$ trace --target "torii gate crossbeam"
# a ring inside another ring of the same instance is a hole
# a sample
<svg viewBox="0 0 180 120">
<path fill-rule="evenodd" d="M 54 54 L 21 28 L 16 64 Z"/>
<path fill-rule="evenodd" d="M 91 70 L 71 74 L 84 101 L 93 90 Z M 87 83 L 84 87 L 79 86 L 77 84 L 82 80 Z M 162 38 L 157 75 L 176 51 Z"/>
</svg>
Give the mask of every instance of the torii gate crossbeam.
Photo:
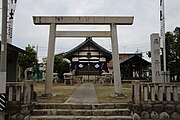
<svg viewBox="0 0 180 120">
<path fill-rule="evenodd" d="M 56 37 L 111 37 L 111 32 L 109 31 L 57 31 L 56 33 Z"/>
<path fill-rule="evenodd" d="M 61 24 L 66 25 L 109 25 L 113 23 L 117 25 L 132 25 L 133 21 L 133 18 L 135 17 L 129 16 L 120 16 L 122 17 L 116 16 L 33 16 L 33 18 L 34 24 L 39 25 L 49 25 L 55 23 L 53 24 L 59 25 L 63 25 Z"/>
<path fill-rule="evenodd" d="M 118 96 L 122 94 L 121 91 L 121 77 L 120 73 L 119 54 L 118 48 L 117 31 L 117 25 L 132 25 L 133 23 L 134 17 L 130 16 L 131 17 L 108 16 L 34 16 L 33 18 L 34 24 L 39 25 L 50 25 L 49 43 L 48 48 L 47 68 L 46 73 L 46 78 L 45 93 L 44 95 L 48 96 L 52 96 L 52 87 L 53 73 L 54 53 L 55 45 L 56 29 L 56 25 L 100 25 L 110 25 L 112 51 L 113 68 L 114 72 L 114 77 L 115 95 L 117 95 Z"/>
</svg>

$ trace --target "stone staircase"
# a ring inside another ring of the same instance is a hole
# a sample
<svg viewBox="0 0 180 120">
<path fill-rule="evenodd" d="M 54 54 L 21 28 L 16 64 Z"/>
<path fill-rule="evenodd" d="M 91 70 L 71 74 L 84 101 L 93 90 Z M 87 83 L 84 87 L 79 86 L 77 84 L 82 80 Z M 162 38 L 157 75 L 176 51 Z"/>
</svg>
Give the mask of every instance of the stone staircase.
<svg viewBox="0 0 180 120">
<path fill-rule="evenodd" d="M 27 120 L 132 120 L 132 118 L 130 115 L 130 111 L 128 108 L 128 104 L 124 103 L 125 104 L 114 104 L 110 103 L 98 104 L 72 104 L 54 103 L 39 103 L 35 105 L 35 109 L 32 112 L 31 116 L 28 116 L 24 119 Z"/>
</svg>

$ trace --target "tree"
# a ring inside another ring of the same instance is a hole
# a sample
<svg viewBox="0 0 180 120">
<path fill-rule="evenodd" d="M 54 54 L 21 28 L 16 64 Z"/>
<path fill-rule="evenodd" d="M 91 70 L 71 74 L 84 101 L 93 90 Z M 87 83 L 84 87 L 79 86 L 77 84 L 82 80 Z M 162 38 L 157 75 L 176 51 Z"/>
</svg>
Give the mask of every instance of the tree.
<svg viewBox="0 0 180 120">
<path fill-rule="evenodd" d="M 26 68 L 30 68 L 31 67 L 35 68 L 35 64 L 36 65 L 38 61 L 37 56 L 37 52 L 35 50 L 35 46 L 28 45 L 26 48 L 27 54 L 24 54 L 20 53 L 18 57 L 19 58 L 18 61 L 19 65 L 21 69 L 21 76 L 24 77 L 24 72 Z"/>
<path fill-rule="evenodd" d="M 63 57 L 55 56 L 54 63 L 54 72 L 57 73 L 58 73 L 58 77 L 61 79 L 63 79 L 63 74 L 67 72 L 69 72 L 70 68 L 70 63 L 66 60 L 63 59 Z"/>
<path fill-rule="evenodd" d="M 174 31 L 172 32 L 168 32 L 165 34 L 166 44 L 166 52 L 167 70 L 171 72 L 170 73 L 171 80 L 175 81 L 179 81 L 180 83 L 180 27 L 176 27 Z M 161 68 L 163 71 L 163 53 L 162 53 L 161 58 L 161 62 L 162 66 Z M 151 57 L 151 52 L 150 51 L 147 53 L 145 53 L 149 56 L 147 57 Z M 163 48 L 161 48 L 161 51 L 163 52 Z"/>
<path fill-rule="evenodd" d="M 167 64 L 167 68 L 170 72 L 170 76 L 174 81 L 176 76 L 176 80 L 179 81 L 180 81 L 180 27 L 176 27 L 174 31 L 175 32 L 167 32 L 166 35 L 166 54 Z"/>
</svg>

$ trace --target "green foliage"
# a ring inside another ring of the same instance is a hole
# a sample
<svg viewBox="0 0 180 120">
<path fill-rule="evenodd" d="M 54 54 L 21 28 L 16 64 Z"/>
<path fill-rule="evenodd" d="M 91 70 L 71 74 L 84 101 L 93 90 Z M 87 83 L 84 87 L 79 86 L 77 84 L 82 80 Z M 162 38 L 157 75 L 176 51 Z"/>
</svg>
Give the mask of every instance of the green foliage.
<svg viewBox="0 0 180 120">
<path fill-rule="evenodd" d="M 175 80 L 180 82 L 180 27 L 176 27 L 174 31 L 172 32 L 168 32 L 165 34 L 166 44 L 166 52 L 167 70 L 171 72 L 170 73 L 171 80 L 175 81 Z M 161 58 L 161 62 L 162 66 L 161 68 L 163 71 L 163 53 L 162 53 Z M 146 53 L 150 59 L 151 55 L 151 52 L 149 51 L 150 52 Z M 161 48 L 161 51 L 163 52 L 163 48 Z"/>
<path fill-rule="evenodd" d="M 70 63 L 68 61 L 63 59 L 63 57 L 55 56 L 54 63 L 54 73 L 58 73 L 58 77 L 61 79 L 63 79 L 63 74 L 69 72 L 70 68 Z"/>
<path fill-rule="evenodd" d="M 166 35 L 166 55 L 167 63 L 167 67 L 170 72 L 171 76 L 172 79 L 175 80 L 175 75 L 177 79 L 177 81 L 180 81 L 180 27 L 176 27 L 174 31 L 175 32 L 167 32 Z"/>
<path fill-rule="evenodd" d="M 35 46 L 28 45 L 26 48 L 27 54 L 24 54 L 20 53 L 18 57 L 18 61 L 19 65 L 21 68 L 21 75 L 24 76 L 24 74 L 23 74 L 25 69 L 27 68 L 34 67 L 38 61 L 37 56 L 37 52 L 35 50 Z"/>
</svg>

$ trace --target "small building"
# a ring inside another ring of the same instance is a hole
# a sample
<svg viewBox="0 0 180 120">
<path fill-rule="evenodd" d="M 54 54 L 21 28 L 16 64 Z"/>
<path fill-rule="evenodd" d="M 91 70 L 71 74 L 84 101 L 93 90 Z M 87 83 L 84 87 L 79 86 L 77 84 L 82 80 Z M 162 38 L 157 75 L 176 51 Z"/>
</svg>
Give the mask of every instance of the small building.
<svg viewBox="0 0 180 120">
<path fill-rule="evenodd" d="M 136 55 L 142 58 L 142 53 L 119 53 L 119 63 L 123 62 L 127 60 L 133 56 Z M 108 65 L 109 71 L 110 72 L 112 73 L 113 71 L 113 65 L 112 61 L 113 60 L 109 61 Z"/>
<path fill-rule="evenodd" d="M 136 54 L 132 56 L 126 60 L 121 62 L 120 64 L 121 70 L 121 78 L 125 80 L 143 80 L 147 79 L 147 78 L 149 75 L 149 71 L 148 71 L 151 64 L 151 63 L 146 60 L 141 57 L 143 56 L 136 55 Z"/>
<path fill-rule="evenodd" d="M 112 58 L 111 52 L 107 50 L 93 41 L 91 37 L 87 37 L 86 40 L 76 47 L 69 51 L 64 54 L 64 58 L 67 58 L 71 63 L 71 71 L 75 71 L 75 75 L 102 75 L 100 74 L 104 71 L 108 72 L 108 69 L 107 64 Z"/>
<path fill-rule="evenodd" d="M 142 53 L 120 53 L 119 56 L 119 60 L 121 61 L 119 61 L 121 68 L 121 79 L 124 80 L 145 80 L 149 75 L 149 68 L 151 65 L 152 64 L 148 61 L 144 59 L 143 60 Z M 113 72 L 112 59 L 108 64 L 109 71 L 112 73 Z"/>
<path fill-rule="evenodd" d="M 18 66 L 18 54 L 21 53 L 27 54 L 27 53 L 26 51 L 11 44 L 8 44 L 7 42 L 7 82 L 17 82 L 18 80 L 19 71 Z M 0 43 L 1 44 L 1 40 Z M 1 49 L 1 46 L 0 47 Z"/>
</svg>

